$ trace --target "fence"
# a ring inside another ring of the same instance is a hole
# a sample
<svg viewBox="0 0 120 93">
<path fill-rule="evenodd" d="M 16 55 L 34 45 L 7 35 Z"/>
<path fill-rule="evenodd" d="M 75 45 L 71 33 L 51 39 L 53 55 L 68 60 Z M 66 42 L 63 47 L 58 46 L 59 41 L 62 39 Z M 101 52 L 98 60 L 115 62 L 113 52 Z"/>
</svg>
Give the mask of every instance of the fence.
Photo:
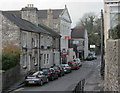
<svg viewBox="0 0 120 93">
<path fill-rule="evenodd" d="M 80 83 L 78 83 L 73 91 L 73 93 L 83 93 L 84 91 L 85 79 L 82 80 L 78 82 Z"/>
</svg>

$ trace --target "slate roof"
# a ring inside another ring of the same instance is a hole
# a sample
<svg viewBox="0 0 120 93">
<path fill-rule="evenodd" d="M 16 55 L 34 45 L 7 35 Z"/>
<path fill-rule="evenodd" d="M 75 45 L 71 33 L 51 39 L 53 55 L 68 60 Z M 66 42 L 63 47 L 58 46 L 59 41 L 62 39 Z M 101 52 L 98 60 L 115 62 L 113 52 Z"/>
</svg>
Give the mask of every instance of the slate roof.
<svg viewBox="0 0 120 93">
<path fill-rule="evenodd" d="M 15 24 L 19 27 L 20 27 L 21 30 L 29 31 L 32 32 L 43 33 L 51 35 L 51 36 L 60 37 L 60 35 L 59 34 L 55 32 L 51 29 L 45 26 L 40 25 L 38 26 L 26 20 L 20 18 L 13 14 L 11 14 L 7 12 L 2 12 L 3 15 L 11 21 L 15 23 L 13 24 Z"/>
<path fill-rule="evenodd" d="M 53 18 L 55 19 L 59 18 L 59 16 L 62 12 L 64 9 L 50 9 L 52 10 Z M 49 10 L 38 10 L 38 17 L 41 18 L 47 18 L 47 11 Z"/>
<path fill-rule="evenodd" d="M 19 10 L 15 11 L 4 11 L 11 14 L 15 14 L 14 15 L 21 18 L 21 11 Z"/>
<path fill-rule="evenodd" d="M 52 36 L 56 37 L 60 37 L 62 36 L 58 34 L 58 33 L 54 31 L 50 28 L 43 24 L 38 24 L 38 26 L 46 30 L 50 33 L 51 33 Z"/>
<path fill-rule="evenodd" d="M 84 39 L 85 37 L 85 29 L 80 28 L 82 29 L 79 28 L 75 29 L 76 28 L 72 29 L 70 30 L 72 30 L 71 33 L 71 38 L 79 39 L 80 38 Z"/>
<path fill-rule="evenodd" d="M 55 19 L 59 18 L 59 16 L 63 11 L 65 9 L 50 9 L 52 10 L 53 18 Z M 47 18 L 47 11 L 49 10 L 39 10 L 37 11 L 38 17 L 39 18 Z M 19 10 L 15 11 L 5 11 L 7 12 L 15 15 L 19 17 L 21 17 L 21 11 Z M 24 8 L 21 10 L 26 10 Z"/>
</svg>

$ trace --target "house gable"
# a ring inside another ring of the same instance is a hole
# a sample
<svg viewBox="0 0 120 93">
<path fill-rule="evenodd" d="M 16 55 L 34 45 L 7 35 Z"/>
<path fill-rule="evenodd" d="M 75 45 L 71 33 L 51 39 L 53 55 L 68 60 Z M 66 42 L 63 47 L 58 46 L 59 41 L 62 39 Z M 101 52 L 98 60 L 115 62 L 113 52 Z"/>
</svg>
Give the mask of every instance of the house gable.
<svg viewBox="0 0 120 93">
<path fill-rule="evenodd" d="M 65 8 L 61 14 L 61 16 L 60 14 L 61 18 L 70 23 L 72 23 L 69 13 L 67 8 L 65 6 Z"/>
</svg>

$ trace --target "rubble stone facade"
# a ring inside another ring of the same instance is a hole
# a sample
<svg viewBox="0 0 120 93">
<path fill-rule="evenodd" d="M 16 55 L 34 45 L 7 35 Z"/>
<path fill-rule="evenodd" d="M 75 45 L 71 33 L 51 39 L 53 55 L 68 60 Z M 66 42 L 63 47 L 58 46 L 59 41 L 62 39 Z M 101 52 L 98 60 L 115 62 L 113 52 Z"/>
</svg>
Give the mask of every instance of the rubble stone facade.
<svg viewBox="0 0 120 93">
<path fill-rule="evenodd" d="M 105 58 L 105 79 L 104 90 L 107 91 L 116 91 L 120 92 L 120 39 L 116 40 L 107 40 L 106 46 L 106 50 L 105 53 L 106 51 Z"/>
</svg>

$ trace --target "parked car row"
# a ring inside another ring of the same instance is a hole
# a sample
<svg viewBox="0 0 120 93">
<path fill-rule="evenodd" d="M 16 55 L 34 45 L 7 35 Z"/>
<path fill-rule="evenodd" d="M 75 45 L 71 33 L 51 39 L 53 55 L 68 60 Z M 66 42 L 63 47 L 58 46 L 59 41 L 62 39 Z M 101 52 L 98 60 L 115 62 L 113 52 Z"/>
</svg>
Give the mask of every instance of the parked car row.
<svg viewBox="0 0 120 93">
<path fill-rule="evenodd" d="M 30 85 L 37 84 L 42 86 L 44 83 L 48 83 L 49 81 L 53 81 L 54 80 L 59 78 L 57 77 L 61 77 L 68 73 L 69 73 L 74 69 L 80 69 L 78 68 L 82 65 L 79 59 L 75 59 L 72 61 L 68 62 L 68 64 L 62 64 L 59 66 L 55 66 L 57 65 L 52 66 L 49 68 L 42 68 L 41 70 L 27 76 L 25 78 L 24 84 L 26 85 Z"/>
</svg>

